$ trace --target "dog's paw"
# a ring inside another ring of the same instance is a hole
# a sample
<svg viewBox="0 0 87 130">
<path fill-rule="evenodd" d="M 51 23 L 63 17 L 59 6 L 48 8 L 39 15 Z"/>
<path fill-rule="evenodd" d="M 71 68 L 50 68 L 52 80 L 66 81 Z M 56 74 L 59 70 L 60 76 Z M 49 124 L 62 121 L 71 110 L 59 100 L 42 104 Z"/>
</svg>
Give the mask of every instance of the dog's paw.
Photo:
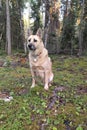
<svg viewBox="0 0 87 130">
<path fill-rule="evenodd" d="M 48 86 L 44 86 L 44 89 L 47 90 L 50 88 Z"/>
<path fill-rule="evenodd" d="M 53 86 L 51 85 L 53 84 L 49 83 L 49 87 Z"/>
<path fill-rule="evenodd" d="M 34 88 L 35 86 L 36 85 L 31 85 L 31 88 Z"/>
</svg>

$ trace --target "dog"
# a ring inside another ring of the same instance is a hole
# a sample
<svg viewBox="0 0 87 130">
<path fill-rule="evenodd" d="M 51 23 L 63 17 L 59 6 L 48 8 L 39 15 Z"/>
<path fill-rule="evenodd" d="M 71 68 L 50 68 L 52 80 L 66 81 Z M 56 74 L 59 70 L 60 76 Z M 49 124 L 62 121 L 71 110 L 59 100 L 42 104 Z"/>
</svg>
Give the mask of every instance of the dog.
<svg viewBox="0 0 87 130">
<path fill-rule="evenodd" d="M 46 48 L 44 46 L 42 39 L 42 30 L 40 29 L 38 29 L 36 35 L 32 35 L 32 34 L 28 37 L 27 46 L 29 49 L 29 61 L 30 67 L 32 78 L 32 83 L 31 88 L 35 87 L 35 84 L 37 80 L 36 77 L 40 77 L 38 78 L 43 82 L 44 86 L 44 89 L 47 90 L 49 89 L 49 87 L 51 84 L 53 80 L 54 75 L 52 71 L 52 63 L 50 57 L 48 57 L 48 52 Z"/>
</svg>

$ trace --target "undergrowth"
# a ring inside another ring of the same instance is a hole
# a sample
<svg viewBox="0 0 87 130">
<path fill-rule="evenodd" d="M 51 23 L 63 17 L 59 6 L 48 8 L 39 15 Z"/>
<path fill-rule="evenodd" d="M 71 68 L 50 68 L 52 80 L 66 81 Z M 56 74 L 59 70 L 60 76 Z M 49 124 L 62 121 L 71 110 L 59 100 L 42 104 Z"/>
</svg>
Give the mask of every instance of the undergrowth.
<svg viewBox="0 0 87 130">
<path fill-rule="evenodd" d="M 83 57 L 77 58 L 79 57 L 61 56 L 56 56 L 58 55 L 51 56 L 53 65 L 54 79 L 53 85 L 50 87 L 48 91 L 45 91 L 42 85 L 38 85 L 34 88 L 32 89 L 30 88 L 31 84 L 31 77 L 30 70 L 27 66 L 28 64 L 28 60 L 26 60 L 26 63 L 22 58 L 22 62 L 21 63 L 15 66 L 12 65 L 13 61 L 16 61 L 20 59 L 20 56 L 16 55 L 18 56 L 6 57 L 3 58 L 1 56 L 0 59 L 4 59 L 4 62 L 10 63 L 5 66 L 1 67 L 0 68 L 0 91 L 3 92 L 8 92 L 14 98 L 10 102 L 6 102 L 2 100 L 0 100 L 0 130 L 87 130 L 87 77 L 87 57 Z"/>
</svg>

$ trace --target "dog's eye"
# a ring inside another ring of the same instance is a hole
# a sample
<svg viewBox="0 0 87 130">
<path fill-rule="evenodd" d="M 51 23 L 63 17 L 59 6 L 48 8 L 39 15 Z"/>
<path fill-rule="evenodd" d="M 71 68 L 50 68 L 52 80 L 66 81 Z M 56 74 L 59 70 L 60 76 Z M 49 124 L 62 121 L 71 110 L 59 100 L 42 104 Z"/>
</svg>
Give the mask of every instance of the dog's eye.
<svg viewBox="0 0 87 130">
<path fill-rule="evenodd" d="M 30 42 L 31 40 L 32 39 L 27 40 Z"/>
<path fill-rule="evenodd" d="M 34 38 L 34 42 L 37 42 L 36 38 L 35 40 Z"/>
</svg>

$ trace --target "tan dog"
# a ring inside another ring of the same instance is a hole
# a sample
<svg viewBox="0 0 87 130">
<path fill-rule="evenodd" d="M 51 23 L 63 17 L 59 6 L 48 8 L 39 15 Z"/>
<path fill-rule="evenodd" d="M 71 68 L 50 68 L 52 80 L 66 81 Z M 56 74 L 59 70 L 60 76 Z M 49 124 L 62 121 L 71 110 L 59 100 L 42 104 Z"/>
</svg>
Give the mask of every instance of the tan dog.
<svg viewBox="0 0 87 130">
<path fill-rule="evenodd" d="M 41 30 L 39 29 L 36 34 L 37 35 L 31 35 L 28 37 L 28 41 L 27 45 L 29 49 L 29 61 L 32 77 L 32 86 L 30 87 L 35 87 L 36 79 L 36 77 L 38 77 L 43 81 L 44 85 L 44 89 L 47 90 L 49 89 L 49 85 L 50 85 L 53 79 L 52 67 L 52 63 L 50 57 L 48 57 L 48 52 L 46 48 L 44 46 L 43 42 L 41 38 Z"/>
</svg>

